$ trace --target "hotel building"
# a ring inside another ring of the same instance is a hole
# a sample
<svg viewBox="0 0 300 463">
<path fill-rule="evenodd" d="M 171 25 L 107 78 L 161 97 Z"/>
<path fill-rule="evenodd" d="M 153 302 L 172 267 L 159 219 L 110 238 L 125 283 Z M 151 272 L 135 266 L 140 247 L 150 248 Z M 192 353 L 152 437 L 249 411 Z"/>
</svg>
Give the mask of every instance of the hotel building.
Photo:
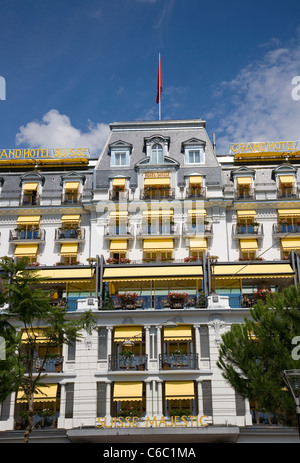
<svg viewBox="0 0 300 463">
<path fill-rule="evenodd" d="M 52 386 L 36 398 L 37 406 L 52 409 L 55 415 L 45 424 L 65 430 L 71 440 L 100 442 L 109 439 L 149 439 L 174 437 L 182 442 L 193 437 L 197 441 L 237 440 L 240 429 L 252 425 L 251 404 L 238 395 L 227 383 L 216 365 L 221 336 L 233 324 L 242 323 L 256 299 L 258 289 L 277 291 L 299 282 L 299 259 L 296 251 L 300 248 L 299 152 L 292 142 L 284 153 L 273 146 L 256 148 L 234 145 L 231 154 L 217 157 L 215 142 L 207 134 L 205 120 L 125 122 L 111 124 L 109 137 L 98 159 L 90 160 L 85 156 L 61 153 L 58 157 L 34 160 L 0 157 L 0 256 L 29 257 L 31 266 L 50 279 L 42 285 L 53 292 L 53 303 L 66 305 L 70 318 L 91 309 L 99 327 L 74 346 L 56 346 L 60 354 L 59 360 L 46 365 L 47 383 Z M 22 411 L 25 406 L 20 393 L 13 393 L 1 404 L 0 431 L 22 429 Z M 130 413 L 139 414 L 139 419 L 124 420 Z M 42 357 L 42 341 L 36 360 Z M 175 421 L 173 416 L 192 416 Z M 42 421 L 36 416 L 37 428 Z"/>
</svg>

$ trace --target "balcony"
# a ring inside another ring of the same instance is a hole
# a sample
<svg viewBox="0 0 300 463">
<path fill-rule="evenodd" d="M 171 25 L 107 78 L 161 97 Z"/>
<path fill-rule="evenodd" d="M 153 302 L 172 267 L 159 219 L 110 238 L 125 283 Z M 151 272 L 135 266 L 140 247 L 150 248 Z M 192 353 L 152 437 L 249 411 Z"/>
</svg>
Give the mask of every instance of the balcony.
<svg viewBox="0 0 300 463">
<path fill-rule="evenodd" d="M 175 189 L 173 188 L 155 188 L 149 187 L 142 190 L 141 189 L 140 195 L 140 199 L 143 200 L 158 200 L 171 199 L 175 199 Z"/>
<path fill-rule="evenodd" d="M 204 187 L 188 187 L 186 190 L 186 198 L 203 198 L 203 200 L 206 196 L 206 188 Z"/>
<path fill-rule="evenodd" d="M 173 224 L 168 223 L 164 224 L 153 224 L 143 225 L 139 226 L 137 232 L 138 238 L 141 237 L 139 238 L 146 236 L 170 236 L 179 235 L 179 225 L 177 224 Z"/>
<path fill-rule="evenodd" d="M 123 190 L 109 190 L 109 200 L 118 201 L 127 201 L 129 197 L 129 190 L 127 189 Z"/>
<path fill-rule="evenodd" d="M 40 205 L 40 195 L 35 191 L 31 193 L 33 194 L 25 193 L 21 194 L 20 198 L 19 199 L 19 205 L 22 206 L 33 206 Z"/>
<path fill-rule="evenodd" d="M 290 234 L 294 236 L 300 236 L 300 224 L 273 224 L 273 235 L 278 237 L 282 237 L 288 234 L 290 235 Z"/>
<path fill-rule="evenodd" d="M 105 227 L 104 234 L 106 238 L 110 238 L 114 236 L 123 237 L 127 237 L 125 238 L 132 237 L 133 235 L 133 227 L 126 224 L 122 224 L 120 225 L 106 225 Z"/>
<path fill-rule="evenodd" d="M 122 354 L 116 355 L 109 355 L 108 362 L 108 369 L 111 371 L 143 371 L 147 370 L 147 354 L 134 354 L 130 352 L 126 352 L 123 356 Z"/>
<path fill-rule="evenodd" d="M 206 224 L 184 224 L 183 227 L 183 234 L 189 236 L 201 235 L 206 237 L 210 237 L 213 236 L 213 226 L 210 222 Z"/>
<path fill-rule="evenodd" d="M 167 297 L 167 292 L 166 295 L 162 295 L 158 296 L 154 295 L 140 296 L 134 301 L 121 303 L 116 296 L 111 296 L 112 309 L 117 310 L 136 310 L 159 309 L 176 309 L 180 310 L 190 308 L 204 308 L 206 302 L 194 297 L 189 297 L 184 303 L 180 302 L 170 303 Z"/>
<path fill-rule="evenodd" d="M 253 237 L 263 237 L 264 234 L 263 229 L 263 225 L 261 224 L 251 224 L 247 225 L 233 225 L 232 230 L 232 234 L 233 238 L 238 238 Z"/>
<path fill-rule="evenodd" d="M 61 204 L 65 205 L 70 204 L 81 204 L 82 202 L 82 195 L 76 192 L 64 192 L 61 197 Z"/>
<path fill-rule="evenodd" d="M 81 228 L 66 228 L 62 227 L 55 230 L 55 241 L 64 242 L 70 241 L 71 242 L 81 242 L 85 240 L 85 229 Z"/>
<path fill-rule="evenodd" d="M 198 370 L 198 354 L 193 354 L 181 353 L 175 354 L 175 353 L 169 354 L 160 354 L 159 357 L 160 370 L 181 370 L 189 369 Z"/>
<path fill-rule="evenodd" d="M 291 187 L 287 187 L 279 188 L 277 191 L 277 198 L 279 199 L 283 199 L 298 198 L 299 196 L 298 190 L 297 187 L 293 186 Z"/>
<path fill-rule="evenodd" d="M 33 367 L 32 369 L 33 373 L 37 373 L 42 369 L 43 372 L 48 373 L 61 373 L 63 370 L 63 363 L 64 357 L 60 356 L 56 358 L 50 358 L 46 359 L 43 357 L 35 357 L 33 360 Z M 24 368 L 28 371 L 26 358 L 25 360 L 24 358 L 23 363 Z"/>
<path fill-rule="evenodd" d="M 250 200 L 254 200 L 255 198 L 255 192 L 254 188 L 248 188 L 244 189 L 240 188 L 240 189 L 235 190 L 234 195 L 235 200 L 239 200 L 243 201 Z"/>
<path fill-rule="evenodd" d="M 17 229 L 13 230 L 10 230 L 9 235 L 9 241 L 12 242 L 17 242 L 15 241 L 22 242 L 40 242 L 45 241 L 45 230 L 43 229 L 36 229 L 28 230 Z"/>
</svg>

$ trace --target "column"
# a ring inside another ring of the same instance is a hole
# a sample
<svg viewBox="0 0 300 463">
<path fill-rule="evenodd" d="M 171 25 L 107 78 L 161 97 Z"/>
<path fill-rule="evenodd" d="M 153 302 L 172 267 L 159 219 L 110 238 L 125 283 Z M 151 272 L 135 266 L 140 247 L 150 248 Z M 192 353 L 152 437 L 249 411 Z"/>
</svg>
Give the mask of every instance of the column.
<svg viewBox="0 0 300 463">
<path fill-rule="evenodd" d="M 111 383 L 107 383 L 106 386 L 106 417 L 110 418 L 111 416 Z"/>
<path fill-rule="evenodd" d="M 146 416 L 151 416 L 153 412 L 152 407 L 152 401 L 151 386 L 151 382 L 146 382 Z"/>
<path fill-rule="evenodd" d="M 162 385 L 162 381 L 158 381 L 158 386 L 157 403 L 157 413 L 158 415 L 162 415 L 163 413 L 163 402 Z"/>
<path fill-rule="evenodd" d="M 196 363 L 195 361 L 196 368 L 200 369 L 201 364 L 200 360 L 201 358 L 200 339 L 200 334 L 199 330 L 200 326 L 199 324 L 194 324 L 195 340 L 195 359 L 197 359 Z M 198 359 L 197 357 L 198 355 Z"/>
<path fill-rule="evenodd" d="M 108 360 L 112 352 L 112 332 L 113 328 L 111 327 L 107 327 L 108 332 L 107 335 L 107 358 Z"/>
<path fill-rule="evenodd" d="M 201 416 L 203 415 L 203 408 L 202 391 L 201 380 L 197 380 L 196 382 L 197 392 L 198 415 Z"/>
<path fill-rule="evenodd" d="M 145 353 L 147 356 L 147 368 L 149 371 L 150 357 L 150 336 L 149 329 L 150 331 L 150 326 L 146 325 L 144 326 L 145 332 Z"/>
<path fill-rule="evenodd" d="M 66 397 L 65 388 L 65 384 L 62 383 L 61 386 L 61 390 L 60 407 L 60 411 L 58 419 L 58 428 L 60 427 L 64 428 L 65 427 L 64 422 L 65 424 L 65 413 Z"/>
</svg>

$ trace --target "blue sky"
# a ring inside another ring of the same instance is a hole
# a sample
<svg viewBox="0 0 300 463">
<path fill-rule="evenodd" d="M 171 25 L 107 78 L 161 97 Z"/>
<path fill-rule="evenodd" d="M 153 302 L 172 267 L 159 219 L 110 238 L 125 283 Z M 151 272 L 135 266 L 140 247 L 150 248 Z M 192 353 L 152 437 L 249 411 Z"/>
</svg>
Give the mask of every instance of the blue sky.
<svg viewBox="0 0 300 463">
<path fill-rule="evenodd" d="M 300 74 L 300 2 L 295 0 L 278 1 L 254 0 L 250 1 L 192 0 L 0 0 L 0 75 L 6 80 L 6 101 L 0 101 L 0 148 L 37 147 L 88 146 L 95 155 L 100 151 L 108 132 L 108 124 L 115 121 L 144 120 L 158 120 L 158 106 L 155 101 L 159 51 L 162 59 L 163 86 L 162 101 L 162 119 L 178 119 L 201 118 L 207 121 L 207 134 L 217 133 L 217 153 L 226 153 L 230 142 L 299 139 L 300 101 L 292 98 L 292 78 Z"/>
</svg>

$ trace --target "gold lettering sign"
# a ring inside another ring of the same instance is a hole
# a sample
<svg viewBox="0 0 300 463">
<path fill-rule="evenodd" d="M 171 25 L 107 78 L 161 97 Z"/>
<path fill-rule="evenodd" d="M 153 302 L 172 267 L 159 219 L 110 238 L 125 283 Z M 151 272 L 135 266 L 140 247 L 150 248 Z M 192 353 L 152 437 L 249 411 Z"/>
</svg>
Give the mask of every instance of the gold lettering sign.
<svg viewBox="0 0 300 463">
<path fill-rule="evenodd" d="M 168 172 L 146 172 L 145 174 L 145 178 L 168 178 L 170 177 L 170 173 Z"/>
<path fill-rule="evenodd" d="M 88 158 L 88 148 L 63 148 L 55 149 L 41 148 L 36 149 L 0 149 L 0 161 L 17 160 L 45 160 L 49 159 L 56 160 L 70 159 L 71 158 L 75 160 L 77 159 Z"/>
<path fill-rule="evenodd" d="M 300 150 L 300 141 L 275 141 L 271 142 L 253 142 L 237 143 L 230 145 L 230 154 L 239 154 L 262 153 L 278 153 L 298 151 Z"/>
</svg>

